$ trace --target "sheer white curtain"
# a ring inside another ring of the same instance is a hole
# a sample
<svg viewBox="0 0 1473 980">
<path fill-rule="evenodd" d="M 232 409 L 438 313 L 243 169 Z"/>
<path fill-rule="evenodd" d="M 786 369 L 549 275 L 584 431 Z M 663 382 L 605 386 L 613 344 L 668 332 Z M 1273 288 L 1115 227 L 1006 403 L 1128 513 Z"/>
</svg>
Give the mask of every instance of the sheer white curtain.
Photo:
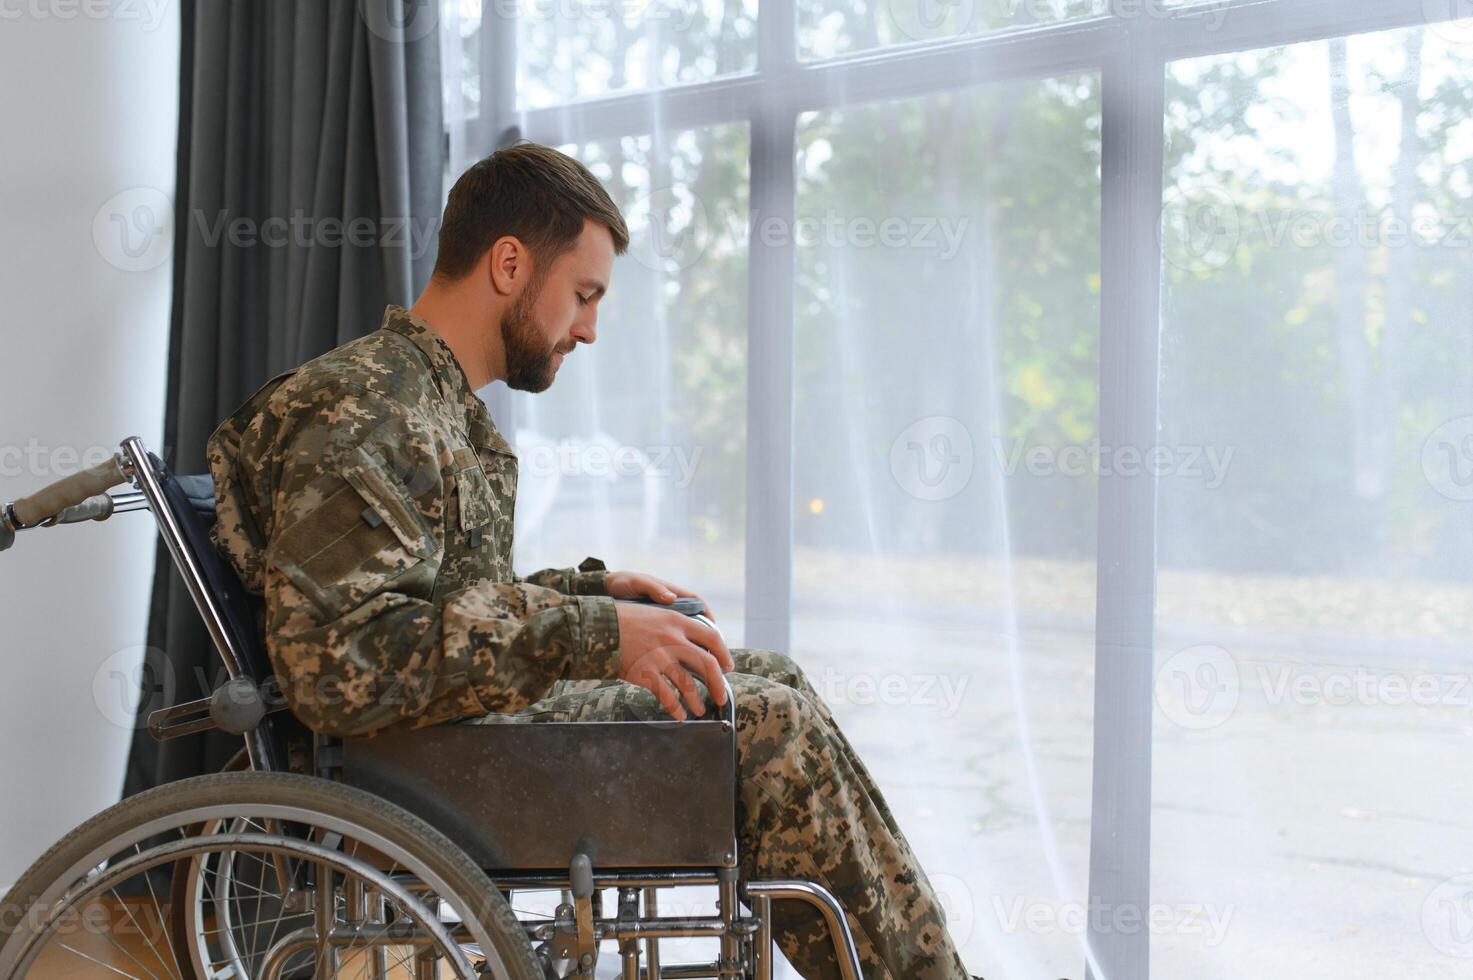
<svg viewBox="0 0 1473 980">
<path fill-rule="evenodd" d="M 715 0 L 445 0 L 443 15 L 454 173 L 514 133 L 564 148 L 592 167 L 627 214 L 634 240 L 602 309 L 598 343 L 573 355 L 548 393 L 482 392 L 522 459 L 518 567 L 567 564 L 589 554 L 688 583 L 710 597 L 732 644 L 786 648 L 803 664 L 868 762 L 943 898 L 969 966 L 988 977 L 1170 976 L 1350 976 L 1453 976 L 1473 945 L 1473 854 L 1466 829 L 1473 788 L 1456 767 L 1471 732 L 1473 611 L 1473 325 L 1471 318 L 1473 31 L 1422 0 L 1157 3 L 1056 0 L 957 3 Z"/>
<path fill-rule="evenodd" d="M 1194 938 L 1178 930 L 1155 941 L 1161 975 L 1463 977 L 1473 950 L 1473 844 L 1466 756 L 1473 730 L 1473 273 L 1473 119 L 1473 25 L 1420 22 L 1405 28 L 1180 60 L 1168 67 L 1166 182 L 1200 234 L 1168 249 L 1162 332 L 1160 413 L 1164 443 L 1217 448 L 1224 480 L 1162 479 L 1157 618 L 1163 715 L 1156 728 L 1153 893 L 1162 902 L 1209 901 L 1226 925 L 1210 971 L 1198 970 Z"/>
</svg>

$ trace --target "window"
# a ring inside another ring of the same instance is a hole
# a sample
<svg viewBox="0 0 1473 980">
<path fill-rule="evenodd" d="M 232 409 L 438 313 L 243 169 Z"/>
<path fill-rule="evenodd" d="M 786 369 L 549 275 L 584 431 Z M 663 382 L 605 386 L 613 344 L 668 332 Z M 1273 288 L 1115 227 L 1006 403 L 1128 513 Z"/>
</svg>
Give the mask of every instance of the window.
<svg viewBox="0 0 1473 980">
<path fill-rule="evenodd" d="M 1466 748 L 1473 561 L 1473 319 L 1469 205 L 1473 190 L 1473 30 L 1452 3 L 1417 0 L 862 0 L 645 0 L 639 4 L 446 2 L 454 146 L 474 158 L 515 134 L 570 150 L 602 177 L 630 218 L 635 244 L 619 263 L 594 353 L 576 355 L 546 395 L 489 394 L 524 459 L 519 565 L 565 564 L 590 551 L 702 585 L 733 643 L 794 651 L 869 764 L 948 907 L 952 930 L 975 972 L 1013 976 L 1192 976 L 1393 974 L 1446 976 L 1473 948 L 1473 861 L 1463 820 L 1473 793 L 1445 780 Z"/>
</svg>

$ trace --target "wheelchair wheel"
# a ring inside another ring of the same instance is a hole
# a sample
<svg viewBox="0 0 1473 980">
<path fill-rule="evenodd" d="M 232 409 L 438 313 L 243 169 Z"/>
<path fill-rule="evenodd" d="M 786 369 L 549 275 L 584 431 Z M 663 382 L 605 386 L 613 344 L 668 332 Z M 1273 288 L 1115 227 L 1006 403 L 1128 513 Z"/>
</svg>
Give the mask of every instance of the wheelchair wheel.
<svg viewBox="0 0 1473 980">
<path fill-rule="evenodd" d="M 468 857 L 429 825 L 380 798 L 329 781 L 288 774 L 241 772 L 196 777 L 137 795 L 89 820 L 36 861 L 0 904 L 0 977 L 42 978 L 94 967 L 102 974 L 146 978 L 264 980 L 302 975 L 437 978 L 450 977 L 543 980 L 528 940 L 498 890 Z M 197 903 L 188 915 L 196 928 L 186 950 L 179 948 L 168 902 L 162 902 L 149 871 L 189 864 Z"/>
</svg>

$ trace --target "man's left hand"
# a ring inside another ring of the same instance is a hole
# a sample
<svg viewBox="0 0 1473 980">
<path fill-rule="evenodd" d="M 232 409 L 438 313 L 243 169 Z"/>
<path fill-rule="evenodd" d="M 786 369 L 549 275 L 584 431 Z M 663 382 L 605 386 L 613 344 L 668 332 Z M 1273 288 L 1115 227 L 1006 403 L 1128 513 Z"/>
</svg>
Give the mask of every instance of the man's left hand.
<svg viewBox="0 0 1473 980">
<path fill-rule="evenodd" d="M 619 599 L 648 599 L 670 605 L 678 598 L 703 598 L 696 593 L 654 576 L 636 572 L 621 571 L 606 573 L 605 586 L 609 596 Z M 707 602 L 704 615 L 714 620 L 715 616 Z"/>
</svg>

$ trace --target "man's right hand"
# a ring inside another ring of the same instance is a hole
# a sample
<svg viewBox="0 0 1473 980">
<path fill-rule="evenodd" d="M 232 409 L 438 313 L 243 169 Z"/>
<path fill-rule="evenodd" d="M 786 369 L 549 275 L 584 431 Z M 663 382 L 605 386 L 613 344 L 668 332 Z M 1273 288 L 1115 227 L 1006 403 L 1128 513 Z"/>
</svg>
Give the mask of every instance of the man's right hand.
<svg viewBox="0 0 1473 980">
<path fill-rule="evenodd" d="M 722 672 L 734 670 L 734 661 L 718 631 L 703 622 L 657 605 L 617 602 L 620 645 L 620 678 L 650 690 L 673 718 L 684 721 L 688 715 L 680 700 L 681 695 L 697 716 L 704 715 L 705 707 L 692 675 L 701 678 L 718 706 L 724 705 L 726 700 Z"/>
</svg>

